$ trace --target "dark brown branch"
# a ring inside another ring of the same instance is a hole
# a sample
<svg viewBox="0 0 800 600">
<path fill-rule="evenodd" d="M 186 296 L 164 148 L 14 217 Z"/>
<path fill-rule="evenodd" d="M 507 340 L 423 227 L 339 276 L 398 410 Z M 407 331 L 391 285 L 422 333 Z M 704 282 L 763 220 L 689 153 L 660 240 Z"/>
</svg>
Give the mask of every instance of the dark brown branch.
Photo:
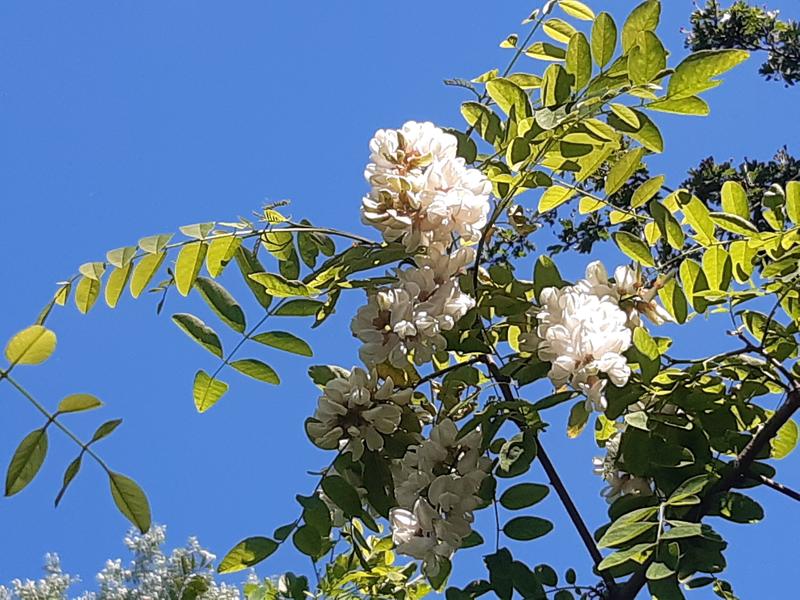
<svg viewBox="0 0 800 600">
<path fill-rule="evenodd" d="M 800 492 L 790 488 L 776 481 L 761 474 L 757 475 L 748 475 L 747 478 L 756 481 L 797 501 L 800 501 Z"/>
<path fill-rule="evenodd" d="M 537 438 L 538 449 L 537 455 L 547 476 L 590 555 L 596 568 L 603 559 L 594 539 L 565 486 L 539 439 Z M 505 400 L 509 402 L 516 401 L 508 377 L 503 375 L 489 356 L 485 356 L 484 360 L 492 377 L 497 383 Z M 617 586 L 615 580 L 608 573 L 598 572 L 609 589 L 614 590 Z"/>
<path fill-rule="evenodd" d="M 777 434 L 779 430 L 800 408 L 800 386 L 792 379 L 790 383 L 792 389 L 789 393 L 786 401 L 773 415 L 750 441 L 736 459 L 730 463 L 733 468 L 713 486 L 705 496 L 705 500 L 699 507 L 695 517 L 698 522 L 708 511 L 708 499 L 715 494 L 729 491 L 732 487 L 744 477 L 752 464 L 767 445 Z M 615 592 L 611 594 L 611 600 L 634 600 L 646 582 L 646 571 L 652 559 L 645 562 L 639 570 L 631 576 L 629 580 Z"/>
</svg>

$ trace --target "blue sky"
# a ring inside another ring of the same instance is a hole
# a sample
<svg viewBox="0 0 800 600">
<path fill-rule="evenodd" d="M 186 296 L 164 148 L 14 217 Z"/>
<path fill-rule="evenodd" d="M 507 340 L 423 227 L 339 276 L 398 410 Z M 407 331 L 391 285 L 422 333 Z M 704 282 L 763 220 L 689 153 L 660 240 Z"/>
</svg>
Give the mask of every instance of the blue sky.
<svg viewBox="0 0 800 600">
<path fill-rule="evenodd" d="M 524 3 L 505 1 L 307 2 L 16 2 L 0 4 L 0 212 L 1 340 L 33 321 L 59 280 L 72 274 L 82 262 L 102 259 L 106 250 L 192 222 L 235 219 L 272 200 L 292 199 L 291 214 L 327 225 L 363 232 L 357 216 L 368 140 L 376 128 L 400 126 L 407 118 L 460 126 L 460 91 L 440 84 L 447 77 L 471 77 L 505 63 L 509 54 L 496 46 L 532 8 Z M 209 355 L 186 339 L 167 318 L 171 311 L 206 313 L 198 300 L 173 297 L 161 317 L 155 315 L 155 299 L 124 300 L 115 312 L 100 305 L 87 317 L 63 310 L 51 321 L 59 336 L 58 352 L 45 367 L 19 369 L 19 379 L 52 408 L 66 393 L 93 392 L 108 404 L 100 413 L 71 417 L 74 428 L 87 438 L 101 421 L 121 416 L 125 424 L 98 448 L 113 467 L 136 478 L 149 493 L 156 521 L 168 524 L 172 545 L 194 535 L 219 555 L 244 536 L 267 533 L 296 516 L 294 493 L 309 491 L 315 483 L 305 472 L 325 465 L 328 457 L 309 446 L 301 421 L 314 410 L 317 392 L 304 373 L 311 363 L 357 364 L 357 353 L 346 326 L 361 297 L 352 296 L 323 330 L 306 331 L 307 323 L 282 322 L 280 328 L 299 332 L 315 346 L 314 360 L 251 349 L 279 371 L 285 384 L 275 389 L 230 374 L 231 393 L 208 414 L 197 415 L 190 397 L 194 371 L 214 366 Z M 39 575 L 44 552 L 60 552 L 66 569 L 90 581 L 105 559 L 122 554 L 121 539 L 128 525 L 114 509 L 100 470 L 88 463 L 57 511 L 51 504 L 75 447 L 53 434 L 49 459 L 37 480 L 19 496 L 0 500 L 0 582 Z M 726 85 L 708 94 L 713 113 L 708 119 L 660 117 L 668 151 L 649 163 L 677 183 L 686 169 L 705 156 L 769 158 L 784 143 L 797 153 L 796 92 L 757 77 L 757 58 L 727 77 Z M 720 526 L 730 541 L 730 575 L 742 597 L 769 596 L 789 585 L 784 572 L 797 566 L 793 550 L 794 506 L 785 498 L 759 491 L 768 516 L 759 528 Z M 545 443 L 591 525 L 604 520 L 599 481 L 590 476 L 594 444 L 589 435 L 575 441 L 566 440 L 563 415 L 555 413 Z M 520 548 L 521 556 L 532 563 L 585 566 L 586 561 L 556 502 L 547 502 L 540 513 L 558 520 L 561 533 Z M 36 414 L 7 384 L 0 387 L 0 461 L 6 462 L 23 434 L 41 425 Z M 723 323 L 712 321 L 675 332 L 683 352 L 712 351 L 724 345 Z M 673 52 L 683 53 L 679 28 L 687 23 L 691 1 L 669 1 L 661 30 Z M 308 565 L 286 548 L 258 570 L 263 575 Z M 780 463 L 782 481 L 799 486 L 798 456 Z M 795 2 L 780 0 L 769 4 L 796 18 L 800 15 Z M 478 552 L 465 553 L 461 579 L 480 561 Z M 575 277 L 586 258 L 569 259 L 564 271 Z M 619 16 L 635 3 L 616 1 L 611 12 Z M 542 67 L 529 60 L 526 71 Z"/>
</svg>

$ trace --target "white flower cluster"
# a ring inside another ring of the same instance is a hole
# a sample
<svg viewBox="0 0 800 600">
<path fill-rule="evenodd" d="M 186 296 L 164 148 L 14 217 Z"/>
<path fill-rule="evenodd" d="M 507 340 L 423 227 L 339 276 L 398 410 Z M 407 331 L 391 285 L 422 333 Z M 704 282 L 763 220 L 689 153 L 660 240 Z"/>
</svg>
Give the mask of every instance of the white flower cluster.
<svg viewBox="0 0 800 600">
<path fill-rule="evenodd" d="M 593 458 L 594 473 L 602 477 L 606 481 L 607 485 L 601 493 L 609 503 L 623 495 L 648 495 L 652 493 L 650 482 L 644 478 L 631 475 L 620 469 L 618 463 L 621 438 L 626 426 L 622 424 L 617 424 L 619 430 L 605 442 L 606 456 Z"/>
<path fill-rule="evenodd" d="M 410 448 L 395 470 L 396 497 L 400 507 L 393 509 L 390 514 L 393 536 L 398 552 L 423 561 L 429 576 L 437 573 L 439 557 L 449 558 L 472 531 L 473 511 L 482 503 L 477 493 L 491 466 L 491 461 L 480 454 L 481 432 L 475 430 L 459 438 L 457 426 L 448 418 L 433 427 L 429 438 L 417 446 Z"/>
<path fill-rule="evenodd" d="M 202 578 L 206 585 L 206 591 L 197 596 L 197 600 L 240 600 L 241 596 L 239 589 L 227 584 L 218 584 L 213 580 L 214 572 L 212 565 L 215 556 L 202 548 L 194 537 L 190 539 L 186 547 L 175 549 L 168 557 L 161 548 L 166 538 L 166 527 L 154 524 L 148 533 L 142 534 L 131 530 L 124 540 L 127 547 L 135 556 L 129 567 L 124 567 L 121 560 L 108 560 L 103 570 L 96 577 L 99 591 L 85 593 L 76 600 L 151 600 L 181 597 L 190 579 Z M 47 554 L 45 563 L 46 577 L 37 581 L 13 581 L 10 589 L 0 586 L 0 600 L 68 600 L 68 588 L 78 582 L 78 578 L 63 573 L 57 554 Z"/>
<path fill-rule="evenodd" d="M 474 259 L 474 252 L 468 247 L 461 248 L 450 255 L 431 247 L 428 254 L 416 258 L 417 266 L 395 270 L 397 282 L 370 295 L 367 304 L 360 308 L 351 324 L 352 332 L 363 344 L 360 350 L 360 357 L 366 365 L 371 367 L 387 361 L 399 369 L 407 366 L 411 356 L 417 365 L 429 362 L 435 352 L 445 349 L 446 343 L 443 333 L 450 330 L 475 304 L 474 299 L 461 291 L 457 278 Z"/>
<path fill-rule="evenodd" d="M 652 289 L 645 289 L 637 272 L 629 267 L 618 267 L 615 272 L 615 281 L 610 281 L 603 264 L 596 260 L 587 266 L 585 277 L 572 286 L 544 288 L 540 296 L 540 309 L 535 313 L 538 323 L 535 334 L 522 337 L 523 349 L 536 352 L 540 359 L 551 363 L 549 377 L 557 387 L 569 385 L 586 396 L 586 409 L 602 411 L 606 409 L 605 388 L 609 379 L 615 386 L 622 386 L 628 381 L 631 372 L 623 353 L 630 348 L 632 341 L 632 330 L 641 324 L 640 314 L 644 314 L 658 325 L 673 319 L 654 299 L 656 292 Z"/>
<path fill-rule="evenodd" d="M 318 447 L 325 449 L 337 449 L 341 447 L 352 454 L 354 460 L 360 460 L 365 447 L 372 451 L 382 450 L 384 442 L 383 435 L 393 434 L 400 425 L 404 406 L 408 406 L 412 393 L 411 389 L 395 391 L 392 379 L 388 378 L 381 384 L 375 371 L 368 372 L 360 368 L 355 368 L 344 376 L 336 376 L 325 385 L 314 416 L 306 425 L 308 434 Z"/>
<path fill-rule="evenodd" d="M 466 167 L 464 160 L 456 156 L 457 139 L 429 122 L 420 123 L 409 120 L 400 130 L 379 130 L 370 143 L 371 157 L 364 175 L 372 187 L 369 193 L 362 201 L 362 221 L 379 229 L 386 241 L 402 241 L 409 251 L 434 245 L 447 248 L 455 235 L 467 242 L 477 242 L 487 219 L 491 184 L 479 170 Z"/>
</svg>

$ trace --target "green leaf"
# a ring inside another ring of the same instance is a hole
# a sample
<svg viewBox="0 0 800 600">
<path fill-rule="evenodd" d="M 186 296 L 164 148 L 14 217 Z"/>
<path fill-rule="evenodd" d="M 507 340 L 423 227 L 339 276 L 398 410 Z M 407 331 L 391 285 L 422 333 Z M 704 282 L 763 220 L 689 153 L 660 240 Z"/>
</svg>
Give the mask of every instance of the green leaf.
<svg viewBox="0 0 800 600">
<path fill-rule="evenodd" d="M 713 78 L 733 68 L 748 58 L 750 53 L 742 50 L 726 49 L 719 50 L 702 50 L 686 57 L 676 68 L 669 81 L 667 97 L 674 99 L 693 96 L 718 86 L 722 82 Z"/>
<path fill-rule="evenodd" d="M 175 266 L 175 280 L 176 288 L 182 296 L 187 296 L 190 292 L 204 262 L 207 250 L 207 245 L 203 242 L 193 242 L 182 247 L 178 255 Z"/>
<path fill-rule="evenodd" d="M 539 201 L 538 207 L 538 211 L 541 215 L 554 209 L 568 201 L 575 195 L 576 191 L 574 188 L 568 188 L 558 185 L 554 185 L 545 190 Z"/>
<path fill-rule="evenodd" d="M 658 346 L 648 332 L 642 327 L 635 327 L 633 334 L 633 343 L 637 350 L 646 357 L 652 360 L 657 360 L 660 356 Z"/>
<path fill-rule="evenodd" d="M 80 280 L 75 290 L 74 300 L 77 308 L 83 314 L 88 313 L 94 305 L 99 297 L 101 283 L 97 280 L 83 276 Z"/>
<path fill-rule="evenodd" d="M 266 273 L 255 273 L 248 276 L 250 279 L 263 286 L 269 295 L 276 297 L 281 297 L 304 296 L 306 297 L 319 295 L 320 291 L 298 280 L 289 280 L 278 274 Z"/>
<path fill-rule="evenodd" d="M 222 345 L 218 336 L 213 329 L 208 326 L 196 316 L 186 313 L 178 313 L 172 316 L 172 319 L 189 337 L 215 355 L 221 359 L 223 355 Z"/>
<path fill-rule="evenodd" d="M 732 274 L 732 265 L 730 257 L 723 247 L 719 246 L 715 246 L 708 249 L 704 254 L 702 258 L 702 264 L 710 289 L 726 291 L 729 287 Z"/>
<path fill-rule="evenodd" d="M 90 445 L 110 435 L 118 426 L 122 424 L 122 419 L 116 419 L 105 422 L 97 428 L 90 441 Z"/>
<path fill-rule="evenodd" d="M 629 108 L 638 121 L 638 125 L 632 125 L 628 123 L 615 114 L 610 114 L 607 118 L 608 124 L 618 131 L 637 141 L 650 151 L 658 153 L 663 152 L 664 146 L 663 138 L 657 126 L 643 113 L 635 109 Z"/>
<path fill-rule="evenodd" d="M 658 37 L 651 31 L 644 31 L 638 34 L 637 43 L 629 50 L 628 65 L 628 72 L 634 84 L 643 85 L 652 82 L 667 67 L 667 52 Z"/>
<path fill-rule="evenodd" d="M 267 251 L 274 256 L 277 260 L 282 261 L 289 259 L 291 255 L 294 251 L 293 236 L 292 232 L 281 231 L 280 229 L 264 233 L 262 237 L 262 242 Z"/>
<path fill-rule="evenodd" d="M 782 459 L 787 457 L 797 446 L 799 434 L 797 423 L 791 418 L 779 429 L 775 437 L 770 440 L 771 452 L 770 457 L 776 459 Z"/>
<path fill-rule="evenodd" d="M 641 162 L 645 152 L 645 148 L 636 148 L 636 149 L 626 152 L 614 165 L 608 173 L 605 184 L 605 191 L 607 196 L 611 196 L 619 190 L 641 166 Z"/>
<path fill-rule="evenodd" d="M 246 328 L 246 319 L 243 310 L 230 293 L 220 284 L 213 280 L 202 277 L 197 277 L 194 285 L 205 301 L 218 317 L 234 330 L 240 333 L 244 332 Z"/>
<path fill-rule="evenodd" d="M 160 234 L 151 236 L 140 239 L 138 243 L 139 247 L 146 253 L 156 255 L 161 254 L 173 236 L 172 234 Z"/>
<path fill-rule="evenodd" d="M 666 207 L 657 200 L 652 200 L 649 205 L 649 210 L 655 221 L 661 233 L 671 247 L 677 250 L 682 250 L 685 242 L 685 235 L 681 226 L 675 218 Z"/>
<path fill-rule="evenodd" d="M 635 8 L 630 14 L 623 25 L 622 34 L 622 43 L 623 51 L 627 53 L 637 42 L 639 34 L 646 31 L 655 31 L 659 24 L 661 9 L 661 3 L 657 0 L 647 0 Z"/>
<path fill-rule="evenodd" d="M 202 223 L 180 226 L 179 229 L 185 236 L 200 240 L 206 239 L 209 233 L 214 229 L 215 223 L 211 222 Z"/>
<path fill-rule="evenodd" d="M 105 264 L 101 262 L 91 262 L 82 264 L 79 268 L 79 272 L 86 278 L 92 279 L 96 281 L 100 281 L 105 271 Z"/>
<path fill-rule="evenodd" d="M 684 98 L 666 98 L 651 102 L 645 106 L 648 110 L 652 110 L 669 113 L 699 116 L 706 116 L 710 114 L 710 109 L 708 104 L 703 100 L 696 96 L 691 96 Z"/>
<path fill-rule="evenodd" d="M 242 245 L 237 250 L 235 256 L 236 261 L 247 285 L 256 299 L 263 308 L 268 309 L 272 301 L 272 297 L 265 291 L 264 287 L 260 285 L 250 278 L 251 275 L 264 272 L 264 268 L 255 254 Z"/>
<path fill-rule="evenodd" d="M 205 371 L 199 370 L 195 377 L 193 387 L 193 398 L 198 412 L 203 413 L 213 407 L 228 390 L 227 384 L 215 378 L 213 380 Z"/>
<path fill-rule="evenodd" d="M 623 231 L 619 231 L 612 236 L 616 244 L 625 255 L 645 266 L 654 267 L 655 263 L 650 252 L 650 248 L 642 240 L 627 232 Z"/>
<path fill-rule="evenodd" d="M 293 535 L 293 542 L 296 548 L 302 553 L 315 559 L 319 557 L 322 551 L 322 540 L 318 531 L 314 528 L 308 525 L 303 525 L 296 530 Z"/>
<path fill-rule="evenodd" d="M 565 43 L 569 43 L 571 38 L 577 31 L 572 25 L 567 22 L 557 18 L 547 20 L 543 23 L 542 28 L 543 32 L 557 42 Z"/>
<path fill-rule="evenodd" d="M 598 542 L 599 548 L 610 548 L 620 546 L 634 539 L 656 527 L 657 523 L 653 522 L 628 522 L 619 520 L 612 524 Z"/>
<path fill-rule="evenodd" d="M 737 492 L 728 491 L 719 495 L 715 500 L 714 512 L 719 515 L 728 520 L 737 523 L 750 524 L 760 522 L 764 517 L 764 510 L 756 501 L 749 497 Z"/>
<path fill-rule="evenodd" d="M 661 189 L 666 178 L 662 175 L 650 179 L 641 184 L 634 193 L 631 200 L 631 208 L 637 208 L 643 205 L 652 199 Z"/>
<path fill-rule="evenodd" d="M 297 239 L 300 256 L 304 264 L 311 269 L 315 268 L 316 263 L 320 252 L 319 247 L 314 242 L 313 234 L 305 232 L 298 232 Z"/>
<path fill-rule="evenodd" d="M 573 35 L 569 40 L 566 56 L 566 70 L 574 79 L 574 88 L 577 90 L 584 88 L 590 80 L 592 75 L 592 64 L 591 49 L 588 41 L 586 37 L 583 33 L 579 32 Z"/>
<path fill-rule="evenodd" d="M 92 395 L 88 394 L 73 394 L 64 398 L 59 404 L 57 410 L 58 413 L 70 413 L 86 411 L 101 407 L 103 404 L 99 399 Z"/>
<path fill-rule="evenodd" d="M 506 536 L 512 539 L 522 541 L 529 541 L 543 536 L 553 530 L 553 524 L 549 521 L 543 518 L 528 516 L 514 517 L 504 525 L 503 532 Z"/>
<path fill-rule="evenodd" d="M 534 291 L 536 299 L 541 298 L 541 291 L 548 287 L 558 287 L 562 285 L 563 281 L 557 266 L 551 258 L 542 254 L 537 260 L 534 269 Z"/>
<path fill-rule="evenodd" d="M 156 254 L 148 254 L 140 259 L 138 263 L 135 264 L 131 278 L 130 285 L 131 294 L 134 298 L 138 298 L 150 282 L 160 267 L 166 255 L 164 252 Z"/>
<path fill-rule="evenodd" d="M 688 316 L 688 303 L 685 295 L 679 283 L 672 277 L 659 289 L 658 294 L 665 308 L 679 324 L 685 323 Z"/>
<path fill-rule="evenodd" d="M 586 408 L 584 400 L 580 400 L 572 406 L 568 419 L 567 428 L 567 436 L 572 439 L 578 437 L 585 428 L 587 423 L 588 423 L 589 413 Z"/>
<path fill-rule="evenodd" d="M 58 507 L 69 486 L 79 472 L 82 464 L 82 454 L 81 454 L 70 463 L 64 473 L 62 486 L 59 491 L 54 502 L 55 506 Z"/>
<path fill-rule="evenodd" d="M 749 221 L 750 217 L 750 212 L 749 203 L 746 191 L 738 182 L 732 181 L 727 181 L 723 184 L 721 193 L 722 199 L 722 207 L 725 212 L 742 218 Z"/>
<path fill-rule="evenodd" d="M 606 12 L 601 12 L 593 24 L 591 36 L 592 55 L 596 64 L 601 68 L 605 67 L 612 59 L 616 48 L 617 40 L 617 27 L 611 15 Z"/>
<path fill-rule="evenodd" d="M 693 523 L 681 522 L 675 525 L 661 535 L 661 540 L 682 539 L 700 536 L 702 535 L 702 525 L 699 523 Z"/>
<path fill-rule="evenodd" d="M 317 314 L 320 309 L 324 306 L 324 302 L 301 298 L 297 299 L 288 300 L 275 310 L 274 316 L 313 316 Z"/>
<path fill-rule="evenodd" d="M 535 435 L 531 431 L 527 429 L 523 432 L 518 433 L 504 443 L 501 448 L 499 454 L 499 460 L 495 473 L 496 477 L 503 478 L 511 478 L 520 475 L 528 470 L 536 456 L 538 448 Z"/>
<path fill-rule="evenodd" d="M 631 560 L 640 564 L 643 564 L 651 554 L 656 545 L 655 543 L 645 543 L 635 545 L 627 549 L 618 551 L 605 557 L 598 566 L 598 570 L 605 570 L 624 563 Z"/>
<path fill-rule="evenodd" d="M 796 225 L 800 225 L 800 181 L 791 181 L 786 184 L 785 190 L 786 200 L 786 210 L 788 218 Z"/>
<path fill-rule="evenodd" d="M 646 573 L 646 578 L 649 580 L 660 580 L 671 576 L 676 572 L 671 568 L 662 562 L 652 562 L 648 567 Z M 658 596 L 659 600 L 662 596 Z"/>
<path fill-rule="evenodd" d="M 211 277 L 216 278 L 221 273 L 224 268 L 235 256 L 238 249 L 242 243 L 242 239 L 232 234 L 226 236 L 216 237 L 209 242 L 208 249 L 206 255 L 206 269 Z"/>
<path fill-rule="evenodd" d="M 532 116 L 532 111 L 528 97 L 524 90 L 510 80 L 503 78 L 496 78 L 486 83 L 486 90 L 489 95 L 497 104 L 505 114 L 510 116 L 512 107 L 518 120 Z"/>
<path fill-rule="evenodd" d="M 109 472 L 109 482 L 113 499 L 121 513 L 143 533 L 147 532 L 151 525 L 151 515 L 149 503 L 145 494 L 135 481 L 119 473 Z"/>
<path fill-rule="evenodd" d="M 577 0 L 559 0 L 558 6 L 568 15 L 581 20 L 592 21 L 595 17 L 594 12 L 585 4 Z"/>
<path fill-rule="evenodd" d="M 693 228 L 696 233 L 694 237 L 699 243 L 705 246 L 709 246 L 715 242 L 714 232 L 716 227 L 710 217 L 710 212 L 706 206 L 695 196 L 691 196 L 689 201 L 682 205 L 682 209 L 686 222 Z"/>
<path fill-rule="evenodd" d="M 548 61 L 559 61 L 565 59 L 566 53 L 564 49 L 546 42 L 536 42 L 525 50 L 525 55 L 531 58 Z"/>
<path fill-rule="evenodd" d="M 129 265 L 130 265 L 137 252 L 137 248 L 134 246 L 129 246 L 108 251 L 106 255 L 107 260 L 110 264 L 118 269 L 123 269 Z"/>
<path fill-rule="evenodd" d="M 32 481 L 42 466 L 48 450 L 48 439 L 45 427 L 33 431 L 22 440 L 13 455 L 6 474 L 5 491 L 5 496 L 11 496 L 21 491 Z"/>
<path fill-rule="evenodd" d="M 733 275 L 738 283 L 744 283 L 748 281 L 753 270 L 753 260 L 757 253 L 755 249 L 749 246 L 747 242 L 743 240 L 736 240 L 729 245 L 729 252 L 733 266 Z"/>
<path fill-rule="evenodd" d="M 40 364 L 47 360 L 55 351 L 57 339 L 55 333 L 41 325 L 33 325 L 17 333 L 7 344 L 5 350 L 5 357 L 11 365 L 33 365 Z"/>
<path fill-rule="evenodd" d="M 326 476 L 322 481 L 322 489 L 327 496 L 340 508 L 341 508 L 347 517 L 355 517 L 360 515 L 362 512 L 361 500 L 357 490 L 341 477 L 336 475 Z"/>
<path fill-rule="evenodd" d="M 707 301 L 697 293 L 709 290 L 708 281 L 701 267 L 696 261 L 690 260 L 684 260 L 679 268 L 681 282 L 686 293 L 692 305 L 698 313 L 703 313 L 707 306 Z"/>
<path fill-rule="evenodd" d="M 565 103 L 569 98 L 573 80 L 562 65 L 558 64 L 551 64 L 545 71 L 541 86 L 541 95 L 542 103 L 544 107 L 553 109 Z"/>
<path fill-rule="evenodd" d="M 276 385 L 280 383 L 279 375 L 268 365 L 256 359 L 240 359 L 230 363 L 230 366 L 242 373 L 254 379 Z"/>
<path fill-rule="evenodd" d="M 549 494 L 549 486 L 530 483 L 520 483 L 506 490 L 501 496 L 499 501 L 502 506 L 509 510 L 518 510 L 532 506 L 543 500 Z"/>
<path fill-rule="evenodd" d="M 111 309 L 115 308 L 129 280 L 132 269 L 132 264 L 128 263 L 122 268 L 114 268 L 111 272 L 106 283 L 105 290 L 105 302 Z"/>
<path fill-rule="evenodd" d="M 714 224 L 727 231 L 741 235 L 750 238 L 758 235 L 758 229 L 749 221 L 739 216 L 731 214 L 718 212 L 708 214 Z"/>
<path fill-rule="evenodd" d="M 279 547 L 278 543 L 271 539 L 264 537 L 251 537 L 242 541 L 229 551 L 223 559 L 218 568 L 219 574 L 228 574 L 236 572 L 252 567 L 266 559 L 276 551 Z"/>
<path fill-rule="evenodd" d="M 290 333 L 281 331 L 272 331 L 258 334 L 252 337 L 253 341 L 269 346 L 300 355 L 309 357 L 313 356 L 313 352 L 310 346 L 302 339 Z"/>
</svg>

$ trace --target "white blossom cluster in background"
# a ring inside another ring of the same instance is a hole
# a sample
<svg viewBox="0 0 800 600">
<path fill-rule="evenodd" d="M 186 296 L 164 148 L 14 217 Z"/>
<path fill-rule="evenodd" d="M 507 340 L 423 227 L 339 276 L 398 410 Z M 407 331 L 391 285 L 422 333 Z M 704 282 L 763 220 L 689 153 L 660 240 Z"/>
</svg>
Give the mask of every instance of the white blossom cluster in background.
<svg viewBox="0 0 800 600">
<path fill-rule="evenodd" d="M 213 578 L 214 572 L 212 566 L 215 556 L 201 547 L 196 538 L 190 538 L 185 547 L 175 549 L 168 555 L 161 549 L 166 540 L 166 527 L 154 524 L 148 533 L 144 534 L 131 530 L 125 538 L 124 543 L 133 556 L 132 562 L 125 567 L 120 559 L 107 561 L 105 566 L 96 576 L 98 592 L 86 592 L 78 596 L 71 596 L 77 600 L 158 600 L 170 598 L 181 598 L 190 585 L 204 591 L 197 596 L 197 600 L 241 600 L 240 590 L 234 586 L 216 583 Z M 0 585 L 0 600 L 69 600 L 68 589 L 78 583 L 80 579 L 63 573 L 58 555 L 48 554 L 45 560 L 45 577 L 36 581 L 13 580 L 9 588 Z"/>
<path fill-rule="evenodd" d="M 386 242 L 401 241 L 410 252 L 420 247 L 438 246 L 443 249 L 449 247 L 455 235 L 469 243 L 477 242 L 488 217 L 491 184 L 479 170 L 466 167 L 464 159 L 456 157 L 457 139 L 429 122 L 421 123 L 409 121 L 400 130 L 379 130 L 370 143 L 370 161 L 364 174 L 372 189 L 362 202 L 362 221 L 380 230 Z"/>
</svg>

